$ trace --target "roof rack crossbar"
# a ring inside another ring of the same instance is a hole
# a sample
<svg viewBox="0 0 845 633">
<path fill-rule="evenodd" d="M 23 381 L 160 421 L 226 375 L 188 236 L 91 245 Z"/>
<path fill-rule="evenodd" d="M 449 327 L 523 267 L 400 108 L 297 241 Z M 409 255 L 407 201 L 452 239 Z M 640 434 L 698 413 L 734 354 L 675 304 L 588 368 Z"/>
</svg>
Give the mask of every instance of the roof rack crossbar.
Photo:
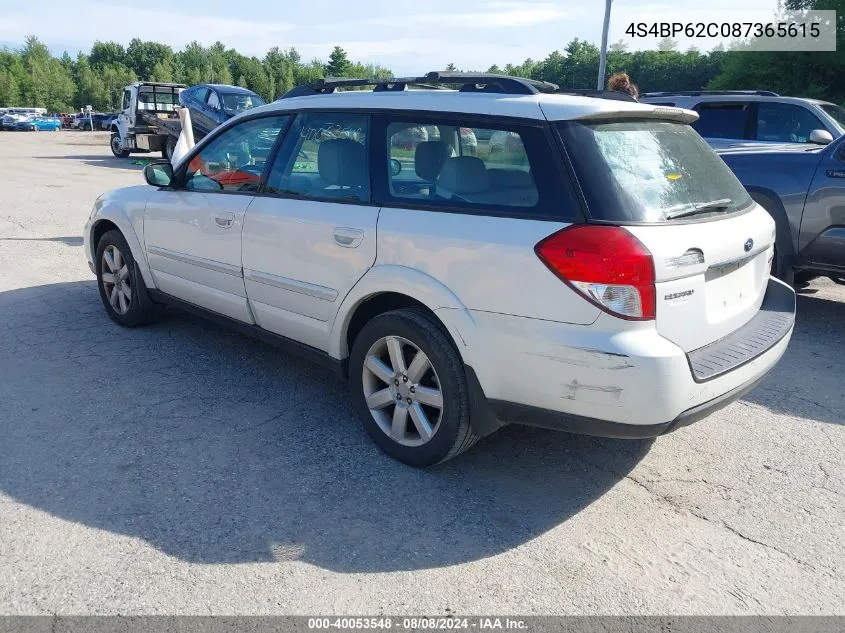
<svg viewBox="0 0 845 633">
<path fill-rule="evenodd" d="M 643 93 L 641 97 L 657 97 L 680 96 L 695 96 L 718 95 L 739 95 L 762 96 L 770 96 L 777 97 L 781 95 L 772 91 L 762 90 L 702 90 L 700 91 L 667 91 Z"/>
</svg>

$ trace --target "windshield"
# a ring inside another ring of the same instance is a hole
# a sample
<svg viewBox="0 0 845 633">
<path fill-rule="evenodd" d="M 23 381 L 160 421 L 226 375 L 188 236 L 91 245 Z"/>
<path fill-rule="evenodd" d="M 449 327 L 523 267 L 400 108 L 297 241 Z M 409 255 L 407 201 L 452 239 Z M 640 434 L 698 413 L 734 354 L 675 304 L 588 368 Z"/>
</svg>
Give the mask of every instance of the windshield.
<svg viewBox="0 0 845 633">
<path fill-rule="evenodd" d="M 845 129 L 845 108 L 834 104 L 819 104 L 823 111 L 834 119 L 841 128 Z"/>
<path fill-rule="evenodd" d="M 256 95 L 232 93 L 228 94 L 225 93 L 221 95 L 223 109 L 227 114 L 234 115 L 246 110 L 265 104 L 263 100 Z"/>
<path fill-rule="evenodd" d="M 752 199 L 727 166 L 700 136 L 686 124 L 655 120 L 608 120 L 585 123 L 571 121 L 559 123 L 559 128 L 587 201 L 591 217 L 600 220 L 655 223 L 693 215 L 699 217 L 735 211 L 748 206 Z"/>
</svg>

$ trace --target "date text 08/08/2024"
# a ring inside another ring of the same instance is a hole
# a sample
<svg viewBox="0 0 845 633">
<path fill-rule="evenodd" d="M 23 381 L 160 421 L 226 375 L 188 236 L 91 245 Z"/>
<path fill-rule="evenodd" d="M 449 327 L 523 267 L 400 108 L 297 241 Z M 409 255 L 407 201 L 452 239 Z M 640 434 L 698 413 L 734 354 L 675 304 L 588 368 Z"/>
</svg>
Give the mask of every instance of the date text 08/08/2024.
<svg viewBox="0 0 845 633">
<path fill-rule="evenodd" d="M 482 617 L 467 618 L 463 617 L 409 617 L 395 618 L 380 616 L 378 617 L 316 617 L 308 619 L 308 630 L 353 629 L 359 630 L 364 629 L 389 630 L 394 628 L 398 630 L 469 630 L 473 629 L 482 630 L 527 630 L 527 621 L 518 618 Z"/>
</svg>

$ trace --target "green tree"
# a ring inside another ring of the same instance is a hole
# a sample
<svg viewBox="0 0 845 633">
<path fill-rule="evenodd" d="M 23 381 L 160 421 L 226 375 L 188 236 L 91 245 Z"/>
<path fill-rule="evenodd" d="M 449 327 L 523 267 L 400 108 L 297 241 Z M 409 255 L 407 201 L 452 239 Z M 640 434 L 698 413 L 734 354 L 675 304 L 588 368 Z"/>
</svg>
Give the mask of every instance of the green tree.
<svg viewBox="0 0 845 633">
<path fill-rule="evenodd" d="M 670 37 L 665 37 L 660 40 L 657 46 L 657 50 L 663 52 L 673 52 L 678 50 L 678 42 Z"/>
<path fill-rule="evenodd" d="M 88 57 L 91 67 L 97 69 L 102 69 L 108 66 L 118 64 L 125 65 L 127 62 L 126 52 L 123 46 L 116 42 L 107 42 L 95 41 L 95 42 Z"/>
<path fill-rule="evenodd" d="M 174 52 L 169 46 L 160 43 L 149 41 L 143 41 L 138 38 L 133 38 L 126 51 L 124 64 L 135 73 L 140 79 L 152 79 L 157 67 L 160 74 L 162 72 L 166 73 L 166 68 L 170 68 L 170 73 L 172 77 Z M 166 81 L 160 79 L 157 81 Z"/>
<path fill-rule="evenodd" d="M 329 61 L 324 68 L 325 75 L 331 77 L 343 77 L 348 75 L 350 69 L 351 63 L 348 58 L 346 51 L 339 46 L 335 46 L 329 57 Z"/>
</svg>

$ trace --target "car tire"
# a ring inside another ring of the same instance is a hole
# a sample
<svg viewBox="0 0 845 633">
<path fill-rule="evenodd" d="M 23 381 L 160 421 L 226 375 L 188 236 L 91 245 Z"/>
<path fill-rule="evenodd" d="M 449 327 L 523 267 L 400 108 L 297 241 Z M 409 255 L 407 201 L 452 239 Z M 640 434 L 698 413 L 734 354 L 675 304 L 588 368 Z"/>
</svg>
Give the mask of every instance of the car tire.
<svg viewBox="0 0 845 633">
<path fill-rule="evenodd" d="M 390 456 L 410 466 L 425 467 L 446 461 L 471 448 L 478 439 L 470 425 L 469 393 L 463 363 L 451 339 L 440 323 L 422 309 L 408 308 L 385 313 L 375 317 L 364 326 L 355 338 L 349 359 L 349 385 L 354 405 L 366 431 L 377 445 Z"/>
<path fill-rule="evenodd" d="M 147 324 L 155 320 L 156 312 L 155 306 L 148 296 L 145 283 L 128 244 L 120 231 L 112 230 L 105 233 L 100 239 L 96 250 L 95 269 L 99 293 L 104 306 L 110 318 L 121 326 L 134 327 Z"/>
<path fill-rule="evenodd" d="M 129 151 L 120 149 L 120 136 L 116 133 L 112 133 L 110 139 L 110 147 L 112 152 L 114 156 L 120 158 L 124 158 L 128 157 L 130 153 Z"/>
<path fill-rule="evenodd" d="M 790 257 L 784 253 L 785 248 L 779 248 L 776 242 L 774 249 L 774 254 L 771 269 L 771 275 L 793 287 L 795 282 L 794 275 L 794 267 Z"/>
</svg>

